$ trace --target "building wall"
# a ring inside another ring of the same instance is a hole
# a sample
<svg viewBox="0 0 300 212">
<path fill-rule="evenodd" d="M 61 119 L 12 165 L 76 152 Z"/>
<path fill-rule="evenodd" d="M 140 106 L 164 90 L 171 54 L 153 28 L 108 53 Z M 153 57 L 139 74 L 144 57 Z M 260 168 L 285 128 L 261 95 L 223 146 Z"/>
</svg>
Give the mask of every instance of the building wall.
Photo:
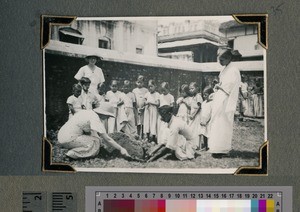
<svg viewBox="0 0 300 212">
<path fill-rule="evenodd" d="M 178 41 L 191 40 L 197 38 L 202 38 L 218 43 L 220 40 L 219 23 L 215 21 L 209 20 L 187 20 L 183 22 L 172 22 L 167 25 L 158 25 L 158 35 L 159 43 L 164 43 Z M 189 57 L 188 60 L 193 59 L 193 62 L 201 63 L 208 62 L 217 62 L 217 52 L 218 46 L 207 42 L 208 43 L 190 44 L 177 46 L 170 48 L 158 48 L 159 53 L 174 53 L 186 51 L 190 51 L 193 52 L 193 58 Z M 174 59 L 179 59 L 186 60 L 188 57 L 177 57 Z"/>
<path fill-rule="evenodd" d="M 230 28 L 225 30 L 224 36 L 228 39 L 229 39 L 229 46 L 233 48 L 234 50 L 238 50 L 242 55 L 242 60 L 255 60 L 259 61 L 263 60 L 263 50 L 262 46 L 258 44 L 257 26 L 255 25 L 241 25 L 240 27 Z"/>
<path fill-rule="evenodd" d="M 243 25 L 240 27 L 233 28 L 231 29 L 227 29 L 224 34 L 225 34 L 225 37 L 231 39 L 229 38 L 234 38 L 238 36 L 250 35 L 257 34 L 257 29 L 256 25 Z"/>
<path fill-rule="evenodd" d="M 237 50 L 260 50 L 264 49 L 260 46 L 262 45 L 258 45 L 257 40 L 257 34 L 253 35 L 240 36 L 236 38 L 235 37 L 234 44 L 234 49 Z"/>
<path fill-rule="evenodd" d="M 136 48 L 142 48 L 142 54 L 149 55 L 157 56 L 157 40 L 156 33 L 157 25 L 155 21 L 147 23 L 135 21 L 136 22 L 122 21 L 94 21 L 80 20 L 72 23 L 71 27 L 75 29 L 80 31 L 85 38 L 82 44 L 86 46 L 98 48 L 99 43 L 99 39 L 104 40 L 109 42 L 109 49 L 115 50 L 128 53 L 136 54 Z M 62 28 L 62 26 L 52 26 L 52 32 L 51 39 L 55 40 L 59 40 L 59 28 Z"/>
<path fill-rule="evenodd" d="M 162 53 L 157 56 L 167 58 L 180 60 L 185 61 L 193 62 L 194 60 L 194 55 L 192 51 L 183 51 L 179 52 L 175 52 L 167 53 Z"/>
<path fill-rule="evenodd" d="M 218 29 L 219 25 L 217 22 L 206 20 L 199 20 L 195 21 L 187 20 L 183 22 L 171 22 L 170 24 L 166 25 L 161 25 L 158 27 L 159 35 L 160 36 L 164 36 L 176 34 L 181 34 L 189 32 L 204 31 L 204 30 L 216 35 L 220 35 L 220 33 Z"/>
<path fill-rule="evenodd" d="M 209 62 L 217 62 L 217 53 L 218 47 L 214 45 L 210 44 L 196 44 L 198 45 L 186 46 L 182 46 L 171 48 L 163 49 L 159 49 L 159 53 L 171 53 L 169 54 L 186 51 L 191 51 L 193 54 L 193 60 L 192 62 L 202 63 Z"/>
</svg>

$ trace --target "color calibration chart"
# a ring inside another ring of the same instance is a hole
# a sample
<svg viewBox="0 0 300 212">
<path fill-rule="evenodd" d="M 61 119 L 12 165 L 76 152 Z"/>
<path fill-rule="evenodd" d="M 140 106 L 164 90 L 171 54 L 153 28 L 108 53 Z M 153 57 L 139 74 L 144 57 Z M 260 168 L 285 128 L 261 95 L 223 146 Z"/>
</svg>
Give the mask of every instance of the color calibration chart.
<svg viewBox="0 0 300 212">
<path fill-rule="evenodd" d="M 291 202 L 284 203 L 285 195 L 292 197 L 291 188 L 287 187 L 256 187 L 224 187 L 193 187 L 145 187 L 124 187 L 120 189 L 112 187 L 107 188 L 103 187 L 86 187 L 86 212 L 274 212 L 293 211 L 286 209 L 292 207 Z M 289 207 L 284 208 L 286 203 L 290 203 Z"/>
</svg>

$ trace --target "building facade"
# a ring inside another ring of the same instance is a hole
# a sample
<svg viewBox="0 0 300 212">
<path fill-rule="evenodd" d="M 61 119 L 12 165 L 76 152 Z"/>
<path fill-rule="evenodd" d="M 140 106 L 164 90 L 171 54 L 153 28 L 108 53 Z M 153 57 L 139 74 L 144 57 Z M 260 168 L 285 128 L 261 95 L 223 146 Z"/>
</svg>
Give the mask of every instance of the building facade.
<svg viewBox="0 0 300 212">
<path fill-rule="evenodd" d="M 178 23 L 173 22 L 166 25 L 158 25 L 158 52 L 159 52 L 158 56 L 174 59 L 184 60 L 194 62 L 200 63 L 211 62 L 217 62 L 217 50 L 221 40 L 220 33 L 218 29 L 219 25 L 217 22 L 209 20 L 193 20 L 188 20 Z"/>
<path fill-rule="evenodd" d="M 229 21 L 221 24 L 219 30 L 224 36 L 228 41 L 228 44 L 232 49 L 237 50 L 241 53 L 243 61 L 256 60 L 260 61 L 263 60 L 263 50 L 262 45 L 258 44 L 257 25 L 250 25 L 238 24 L 234 19 L 233 21 Z"/>
<path fill-rule="evenodd" d="M 51 39 L 69 43 L 77 44 L 89 47 L 108 49 L 132 54 L 157 55 L 157 21 L 121 21 L 89 20 L 77 20 L 70 25 L 72 26 L 52 26 L 51 33 Z"/>
</svg>

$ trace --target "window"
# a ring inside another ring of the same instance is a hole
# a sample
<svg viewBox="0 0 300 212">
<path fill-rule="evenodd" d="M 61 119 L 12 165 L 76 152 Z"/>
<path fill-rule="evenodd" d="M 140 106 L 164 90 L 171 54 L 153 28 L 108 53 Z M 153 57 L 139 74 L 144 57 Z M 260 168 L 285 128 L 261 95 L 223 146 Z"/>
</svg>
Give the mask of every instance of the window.
<svg viewBox="0 0 300 212">
<path fill-rule="evenodd" d="M 234 46 L 234 40 L 229 40 L 228 43 L 228 48 L 229 46 L 232 50 Z"/>
<path fill-rule="evenodd" d="M 108 41 L 99 39 L 98 43 L 98 47 L 101 48 L 108 49 Z"/>
<path fill-rule="evenodd" d="M 102 38 L 98 39 L 98 48 L 109 49 L 111 49 L 111 43 L 109 38 L 105 37 L 100 37 Z"/>
<path fill-rule="evenodd" d="M 140 45 L 136 47 L 136 54 L 143 54 L 143 46 L 140 46 Z"/>
<path fill-rule="evenodd" d="M 59 39 L 60 41 L 70 43 L 77 44 L 81 45 L 84 39 L 84 38 L 81 33 L 81 32 L 77 30 L 70 27 L 59 28 Z"/>
</svg>

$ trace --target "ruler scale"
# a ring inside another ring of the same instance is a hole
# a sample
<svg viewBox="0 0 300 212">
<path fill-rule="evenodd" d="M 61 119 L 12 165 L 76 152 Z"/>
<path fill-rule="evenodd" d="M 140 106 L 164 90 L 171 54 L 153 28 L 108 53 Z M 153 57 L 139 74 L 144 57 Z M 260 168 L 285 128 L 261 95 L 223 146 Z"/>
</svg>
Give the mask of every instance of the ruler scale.
<svg viewBox="0 0 300 212">
<path fill-rule="evenodd" d="M 47 199 L 46 192 L 23 192 L 22 201 L 22 206 L 23 212 L 46 212 L 47 210 Z"/>
<path fill-rule="evenodd" d="M 76 194 L 72 192 L 55 192 L 53 193 L 52 194 L 52 210 L 53 212 L 57 211 L 64 212 L 75 212 L 77 211 L 76 202 Z"/>
</svg>

